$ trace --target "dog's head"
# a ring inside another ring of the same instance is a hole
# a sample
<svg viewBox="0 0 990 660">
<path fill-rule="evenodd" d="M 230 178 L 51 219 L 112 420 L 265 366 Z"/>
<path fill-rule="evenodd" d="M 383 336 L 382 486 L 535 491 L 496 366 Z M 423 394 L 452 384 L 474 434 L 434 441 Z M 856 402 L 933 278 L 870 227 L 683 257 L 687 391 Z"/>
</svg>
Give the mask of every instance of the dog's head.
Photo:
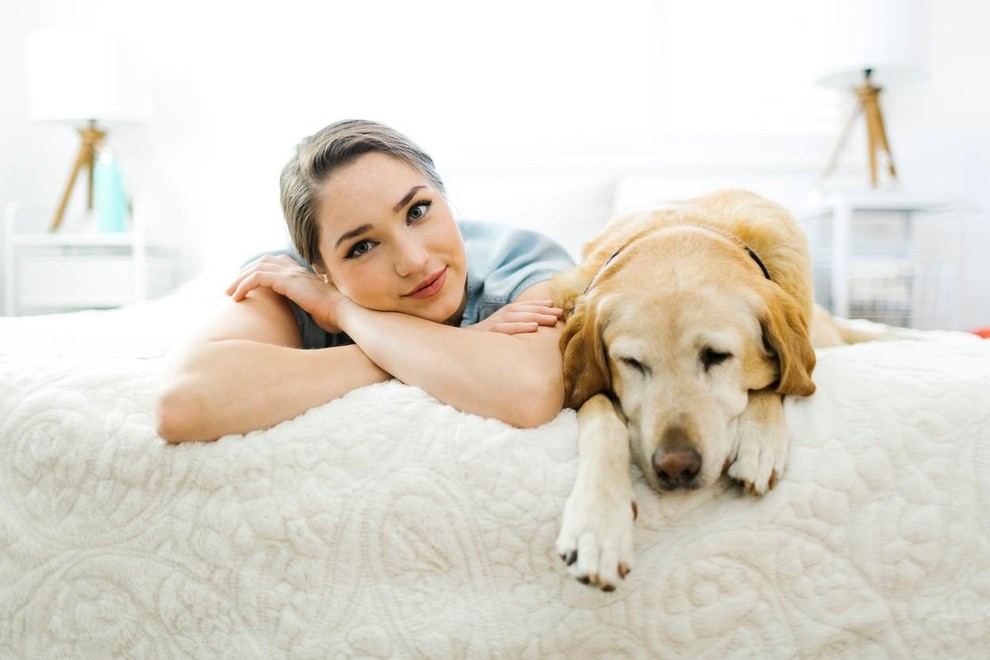
<svg viewBox="0 0 990 660">
<path fill-rule="evenodd" d="M 577 408 L 596 393 L 611 392 L 618 400 L 627 419 L 631 448 L 648 482 L 657 489 L 705 487 L 718 479 L 735 437 L 737 420 L 747 406 L 751 392 L 771 388 L 784 395 L 809 395 L 815 390 L 810 375 L 816 359 L 808 337 L 807 320 L 799 305 L 776 284 L 766 279 L 744 250 L 728 241 L 713 241 L 692 228 L 661 231 L 627 244 L 595 275 L 591 287 L 577 299 L 561 339 L 567 406 Z"/>
</svg>

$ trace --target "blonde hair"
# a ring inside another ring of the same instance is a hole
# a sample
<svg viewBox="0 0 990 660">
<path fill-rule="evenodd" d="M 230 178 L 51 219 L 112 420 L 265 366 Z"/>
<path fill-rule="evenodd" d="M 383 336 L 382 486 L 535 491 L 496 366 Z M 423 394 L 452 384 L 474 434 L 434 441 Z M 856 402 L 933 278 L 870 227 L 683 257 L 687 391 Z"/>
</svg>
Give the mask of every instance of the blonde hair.
<svg viewBox="0 0 990 660">
<path fill-rule="evenodd" d="M 431 158 L 408 138 L 388 126 L 368 120 L 343 120 L 331 124 L 301 142 L 295 149 L 295 153 L 282 170 L 280 179 L 281 201 L 284 216 L 294 248 L 308 264 L 326 269 L 319 250 L 319 226 L 316 218 L 322 185 L 335 169 L 350 163 L 362 154 L 374 152 L 383 153 L 402 160 L 425 175 L 441 195 L 445 195 L 445 189 Z"/>
</svg>

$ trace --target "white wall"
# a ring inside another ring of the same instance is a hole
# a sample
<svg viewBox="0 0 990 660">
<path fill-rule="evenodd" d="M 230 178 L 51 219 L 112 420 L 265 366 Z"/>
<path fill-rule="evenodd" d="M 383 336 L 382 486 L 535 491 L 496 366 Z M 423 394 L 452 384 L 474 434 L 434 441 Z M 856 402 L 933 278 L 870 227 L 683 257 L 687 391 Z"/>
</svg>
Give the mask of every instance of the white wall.
<svg viewBox="0 0 990 660">
<path fill-rule="evenodd" d="M 609 211 L 613 183 L 627 174 L 660 177 L 673 188 L 764 180 L 796 207 L 804 184 L 810 189 L 838 128 L 835 102 L 800 77 L 792 64 L 796 54 L 822 45 L 814 24 L 801 24 L 783 0 L 754 0 L 719 23 L 726 0 L 703 0 L 706 11 L 684 9 L 691 0 L 619 0 L 596 2 L 509 0 L 486 4 L 437 0 L 344 2 L 297 0 L 269 3 L 190 0 L 156 3 L 133 0 L 0 0 L 0 204 L 17 199 L 28 209 L 21 222 L 39 230 L 48 223 L 78 139 L 69 128 L 34 124 L 27 117 L 23 43 L 31 30 L 56 25 L 100 25 L 143 42 L 150 57 L 155 95 L 154 114 L 147 126 L 122 128 L 111 134 L 145 222 L 181 242 L 187 274 L 204 263 L 222 271 L 247 254 L 283 241 L 277 191 L 277 174 L 297 140 L 337 118 L 356 116 L 385 120 L 413 137 L 433 154 L 466 214 L 521 221 L 576 212 L 575 224 L 584 228 Z M 883 103 L 904 188 L 944 193 L 978 204 L 984 210 L 970 219 L 962 328 L 990 324 L 990 264 L 981 258 L 990 248 L 990 194 L 987 189 L 990 147 L 990 94 L 982 68 L 990 58 L 990 6 L 982 0 L 929 0 L 929 76 L 923 85 L 886 91 Z M 764 45 L 747 51 L 755 90 L 769 96 L 778 88 L 765 82 L 783 71 L 779 84 L 785 99 L 803 99 L 789 110 L 798 123 L 760 122 L 759 103 L 745 102 L 749 125 L 719 120 L 745 100 L 720 99 L 701 92 L 711 88 L 745 90 L 738 68 L 731 70 L 731 86 L 710 65 L 702 78 L 682 75 L 696 56 L 678 58 L 694 42 L 681 31 L 696 30 L 698 40 L 733 62 L 743 56 L 732 38 Z M 686 122 L 699 98 L 706 121 Z M 494 175 L 501 183 L 496 194 L 483 184 Z"/>
<path fill-rule="evenodd" d="M 961 314 L 959 326 L 963 328 L 990 327 L 990 167 L 990 66 L 990 3 L 980 0 L 930 0 L 928 15 L 928 73 L 923 83 L 888 92 L 889 121 L 894 128 L 893 146 L 904 188 L 947 193 L 974 206 L 974 212 L 967 218 L 962 259 Z"/>
</svg>

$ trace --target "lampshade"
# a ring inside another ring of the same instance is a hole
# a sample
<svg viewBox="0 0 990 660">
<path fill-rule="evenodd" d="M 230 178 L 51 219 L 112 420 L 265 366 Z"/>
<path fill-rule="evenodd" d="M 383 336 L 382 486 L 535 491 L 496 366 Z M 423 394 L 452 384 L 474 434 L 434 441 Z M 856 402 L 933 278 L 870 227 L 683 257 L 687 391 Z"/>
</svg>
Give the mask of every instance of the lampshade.
<svg viewBox="0 0 990 660">
<path fill-rule="evenodd" d="M 817 84 L 829 87 L 847 88 L 862 83 L 864 70 L 871 69 L 873 82 L 880 86 L 914 81 L 921 78 L 925 60 L 925 0 L 830 0 L 826 5 L 823 28 L 824 52 Z"/>
<path fill-rule="evenodd" d="M 133 42 L 98 30 L 71 28 L 53 28 L 36 32 L 28 36 L 27 51 L 29 94 L 29 114 L 33 120 L 75 122 L 98 121 L 102 124 L 118 122 L 141 122 L 147 119 L 150 107 L 150 85 L 141 51 Z"/>
</svg>

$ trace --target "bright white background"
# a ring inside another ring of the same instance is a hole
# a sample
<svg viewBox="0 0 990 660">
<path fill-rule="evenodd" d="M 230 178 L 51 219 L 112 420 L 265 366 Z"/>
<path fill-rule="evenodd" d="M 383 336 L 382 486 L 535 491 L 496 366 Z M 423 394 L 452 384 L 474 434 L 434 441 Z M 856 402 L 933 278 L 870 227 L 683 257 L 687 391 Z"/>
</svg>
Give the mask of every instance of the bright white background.
<svg viewBox="0 0 990 660">
<path fill-rule="evenodd" d="M 225 269 L 255 251 L 284 242 L 278 201 L 278 173 L 297 140 L 344 116 L 379 119 L 410 135 L 434 156 L 465 216 L 540 225 L 540 219 L 571 208 L 577 224 L 600 223 L 613 208 L 617 181 L 638 173 L 674 184 L 690 172 L 691 188 L 745 181 L 750 173 L 779 178 L 782 200 L 800 212 L 840 128 L 845 109 L 839 94 L 813 86 L 827 37 L 822 30 L 828 0 L 610 0 L 601 2 L 520 0 L 492 2 L 283 0 L 279 2 L 95 0 L 0 0 L 0 204 L 18 200 L 24 209 L 22 228 L 46 228 L 78 144 L 70 127 L 32 124 L 26 111 L 25 39 L 36 28 L 95 25 L 138 40 L 147 52 L 154 94 L 153 115 L 145 126 L 113 127 L 111 135 L 141 219 L 156 233 L 169 235 L 182 249 L 182 273 L 190 276 L 202 267 Z M 990 94 L 990 4 L 982 0 L 929 0 L 926 4 L 926 76 L 919 84 L 885 89 L 883 105 L 903 190 L 946 195 L 981 207 L 967 220 L 959 327 L 990 325 Z M 853 135 L 849 169 L 862 165 L 863 138 Z M 487 179 L 501 181 L 494 191 L 478 183 Z"/>
</svg>

